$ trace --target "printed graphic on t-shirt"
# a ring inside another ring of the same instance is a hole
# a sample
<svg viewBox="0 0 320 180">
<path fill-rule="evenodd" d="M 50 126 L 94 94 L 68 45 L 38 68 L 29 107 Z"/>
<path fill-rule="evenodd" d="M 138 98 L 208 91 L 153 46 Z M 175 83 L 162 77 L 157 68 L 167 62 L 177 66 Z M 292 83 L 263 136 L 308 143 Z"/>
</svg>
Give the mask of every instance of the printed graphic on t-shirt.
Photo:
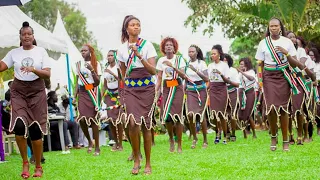
<svg viewBox="0 0 320 180">
<path fill-rule="evenodd" d="M 113 76 L 112 76 L 107 79 L 107 83 L 117 82 L 115 81 L 117 81 L 115 77 Z"/>
<path fill-rule="evenodd" d="M 216 69 L 213 69 L 210 74 L 210 80 L 218 80 L 219 76 L 219 74 L 218 74 Z"/>
<path fill-rule="evenodd" d="M 28 58 L 24 58 L 21 62 L 21 66 L 24 67 L 32 67 L 34 63 L 34 60 L 30 57 L 26 57 Z"/>
<path fill-rule="evenodd" d="M 165 68 L 165 73 L 167 78 L 173 77 L 173 75 L 174 69 L 172 67 L 169 67 Z"/>
</svg>

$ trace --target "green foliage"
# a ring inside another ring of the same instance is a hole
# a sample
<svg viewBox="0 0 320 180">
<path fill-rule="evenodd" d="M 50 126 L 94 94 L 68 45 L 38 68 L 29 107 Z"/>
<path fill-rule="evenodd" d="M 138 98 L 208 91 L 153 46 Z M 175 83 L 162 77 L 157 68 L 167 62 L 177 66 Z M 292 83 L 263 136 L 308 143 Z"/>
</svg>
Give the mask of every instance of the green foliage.
<svg viewBox="0 0 320 180">
<path fill-rule="evenodd" d="M 247 57 L 249 57 L 250 58 L 255 68 L 256 62 L 254 58 L 257 48 L 257 42 L 259 42 L 259 37 L 255 38 L 246 36 L 247 37 L 239 37 L 235 39 L 232 43 L 230 47 L 230 54 L 233 58 L 235 67 L 238 67 L 240 58 Z"/>
<path fill-rule="evenodd" d="M 3 72 L 0 72 L 0 77 L 2 77 L 4 82 L 5 81 L 15 78 L 14 77 L 14 67 L 12 67 L 7 70 Z"/>
<path fill-rule="evenodd" d="M 214 31 L 214 25 L 218 25 L 221 26 L 227 37 L 232 38 L 247 36 L 254 37 L 261 37 L 262 34 L 266 32 L 266 28 L 269 20 L 274 16 L 282 19 L 287 29 L 293 30 L 296 34 L 304 36 L 306 40 L 318 42 L 317 41 L 320 37 L 320 28 L 316 28 L 320 26 L 320 2 L 313 0 L 244 0 L 240 1 L 228 0 L 183 0 L 193 12 L 187 19 L 185 23 L 186 26 L 191 25 L 194 31 L 203 24 L 207 26 L 202 33 L 212 35 Z"/>
</svg>

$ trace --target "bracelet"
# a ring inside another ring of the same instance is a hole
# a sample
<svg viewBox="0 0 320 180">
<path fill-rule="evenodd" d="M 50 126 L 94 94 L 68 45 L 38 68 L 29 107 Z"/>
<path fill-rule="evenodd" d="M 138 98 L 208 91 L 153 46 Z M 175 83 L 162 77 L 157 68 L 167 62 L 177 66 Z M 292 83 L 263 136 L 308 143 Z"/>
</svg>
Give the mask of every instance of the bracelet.
<svg viewBox="0 0 320 180">
<path fill-rule="evenodd" d="M 34 66 L 32 71 L 34 74 L 36 70 Z"/>
<path fill-rule="evenodd" d="M 284 55 L 287 57 L 291 55 L 288 53 Z"/>
</svg>

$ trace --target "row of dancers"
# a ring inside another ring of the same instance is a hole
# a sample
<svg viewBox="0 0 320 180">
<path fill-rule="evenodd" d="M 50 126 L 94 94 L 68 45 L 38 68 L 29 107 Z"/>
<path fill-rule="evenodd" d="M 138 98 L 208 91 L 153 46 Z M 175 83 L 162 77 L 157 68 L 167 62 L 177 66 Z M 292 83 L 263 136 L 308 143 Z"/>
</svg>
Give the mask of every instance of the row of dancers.
<svg viewBox="0 0 320 180">
<path fill-rule="evenodd" d="M 230 140 L 236 141 L 235 131 L 239 126 L 243 131 L 249 123 L 253 133 L 253 137 L 256 138 L 253 113 L 257 104 L 262 114 L 267 120 L 270 129 L 271 139 L 270 150 L 275 151 L 277 146 L 278 121 L 282 132 L 284 152 L 289 150 L 289 142 L 293 140 L 293 125 L 296 125 L 298 132 L 297 144 L 302 144 L 301 137 L 304 123 L 315 118 L 310 112 L 315 112 L 316 106 L 319 100 L 317 89 L 317 79 L 314 72 L 319 70 L 319 54 L 314 48 L 308 52 L 310 56 L 306 56 L 306 51 L 297 42 L 295 34 L 291 32 L 287 34 L 280 20 L 273 17 L 269 22 L 265 39 L 260 42 L 255 56 L 258 66 L 256 74 L 250 58 L 241 58 L 239 68 L 234 68 L 232 58 L 224 53 L 220 45 L 214 45 L 211 50 L 211 61 L 207 66 L 201 50 L 196 44 L 189 47 L 189 61 L 177 54 L 179 48 L 177 40 L 171 37 L 164 38 L 160 45 L 160 49 L 164 56 L 156 60 L 157 54 L 151 42 L 139 37 L 141 30 L 141 22 L 137 17 L 130 15 L 124 18 L 121 30 L 122 34 L 121 39 L 122 44 L 117 51 L 109 51 L 108 56 L 108 65 L 103 71 L 96 58 L 94 50 L 90 45 L 84 45 L 81 50 L 83 60 L 77 62 L 77 77 L 73 100 L 78 103 L 78 115 L 77 119 L 89 143 L 87 152 L 91 153 L 93 149 L 93 143 L 88 132 L 88 127 L 92 127 L 95 144 L 94 156 L 100 155 L 99 140 L 99 113 L 102 99 L 107 105 L 108 118 L 102 120 L 109 121 L 116 143 L 112 149 L 114 151 L 122 150 L 122 131 L 126 132 L 131 145 L 134 165 L 130 173 L 138 174 L 141 167 L 140 135 L 142 131 L 146 164 L 143 174 L 152 174 L 151 163 L 152 130 L 154 126 L 154 115 L 160 93 L 162 97 L 160 108 L 160 119 L 167 129 L 169 137 L 169 152 L 175 152 L 174 133 L 177 137 L 177 152 L 182 153 L 182 135 L 184 124 L 188 123 L 193 139 L 191 148 L 195 148 L 197 144 L 196 123 L 200 121 L 203 134 L 203 142 L 202 147 L 206 148 L 208 144 L 207 135 L 207 122 L 215 128 L 216 134 L 215 143 L 220 142 L 220 133 L 223 134 L 222 141 L 226 145 L 228 130 L 230 134 Z M 30 136 L 35 157 L 36 165 L 34 177 L 41 177 L 43 172 L 41 164 L 42 144 L 42 135 L 47 135 L 47 110 L 44 80 L 50 78 L 50 67 L 48 54 L 43 48 L 36 46 L 32 28 L 25 22 L 19 32 L 22 46 L 10 51 L 0 63 L 0 72 L 14 66 L 15 76 L 11 89 L 12 118 L 10 124 L 9 130 L 14 131 L 23 162 L 23 170 L 21 176 L 26 179 L 30 176 L 26 145 L 26 137 Z M 103 75 L 104 86 L 101 93 L 99 86 Z M 255 94 L 255 89 L 259 91 L 259 95 Z"/>
</svg>

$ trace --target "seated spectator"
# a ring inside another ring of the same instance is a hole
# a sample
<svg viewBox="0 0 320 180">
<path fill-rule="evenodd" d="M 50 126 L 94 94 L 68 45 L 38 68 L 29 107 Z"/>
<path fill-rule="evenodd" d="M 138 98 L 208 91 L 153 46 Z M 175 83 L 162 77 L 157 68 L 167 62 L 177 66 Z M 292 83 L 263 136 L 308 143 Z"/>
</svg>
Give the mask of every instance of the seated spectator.
<svg viewBox="0 0 320 180">
<path fill-rule="evenodd" d="M 54 150 L 58 150 L 62 149 L 60 145 L 59 130 L 58 125 L 58 121 L 50 121 L 50 128 L 52 143 L 52 149 Z M 61 113 L 59 108 L 56 104 L 58 101 L 57 95 L 55 91 L 51 91 L 47 94 L 48 112 L 50 114 L 54 114 Z M 71 143 L 70 142 L 68 136 L 68 132 L 67 130 L 68 126 L 67 122 L 64 122 L 63 124 L 64 142 L 65 140 L 66 148 L 65 146 L 66 151 L 69 151 L 69 147 L 67 145 Z"/>
<path fill-rule="evenodd" d="M 62 102 L 58 105 L 59 108 L 61 113 L 65 113 L 66 115 L 65 122 L 67 123 L 69 132 L 70 132 L 73 144 L 73 147 L 77 149 L 80 149 L 81 147 L 79 144 L 79 124 L 75 121 L 76 117 L 75 104 L 73 104 L 72 112 L 73 116 L 73 121 L 71 121 L 70 110 L 69 101 L 69 97 L 68 99 L 67 95 L 62 95 L 61 98 Z M 69 147 L 72 147 L 70 146 L 72 145 L 68 144 Z"/>
</svg>

